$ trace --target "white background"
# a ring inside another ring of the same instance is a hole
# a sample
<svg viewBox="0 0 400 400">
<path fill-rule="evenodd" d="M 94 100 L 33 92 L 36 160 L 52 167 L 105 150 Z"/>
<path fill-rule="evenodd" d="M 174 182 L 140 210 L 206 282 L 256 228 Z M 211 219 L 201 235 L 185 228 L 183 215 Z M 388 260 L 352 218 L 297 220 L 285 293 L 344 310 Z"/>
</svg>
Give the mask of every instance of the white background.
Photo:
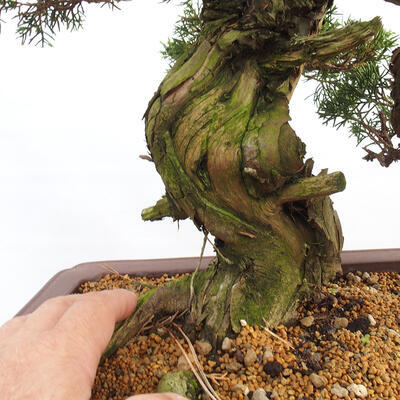
<svg viewBox="0 0 400 400">
<path fill-rule="evenodd" d="M 155 203 L 163 193 L 163 185 L 152 164 L 138 158 L 139 154 L 146 154 L 142 116 L 149 100 L 164 76 L 167 66 L 160 56 L 161 42 L 170 37 L 179 9 L 171 4 L 160 4 L 155 0 L 136 0 L 121 3 L 122 11 L 113 12 L 93 7 L 89 8 L 83 30 L 72 33 L 59 33 L 53 48 L 21 46 L 14 33 L 15 26 L 11 23 L 3 24 L 0 43 L 0 324 L 13 315 L 58 271 L 86 261 L 198 256 L 203 239 L 190 222 L 181 223 L 180 227 L 167 220 L 156 223 L 143 223 L 140 217 L 141 210 Z M 361 160 L 363 153 L 345 131 L 338 132 L 322 126 L 315 114 L 311 99 L 305 100 L 311 89 L 301 84 L 291 104 L 292 126 L 307 145 L 308 155 L 314 157 L 317 170 L 328 167 L 330 171 L 340 170 L 345 173 L 348 185 L 346 191 L 332 196 L 343 225 L 346 249 L 387 248 L 399 247 L 398 230 L 400 219 L 398 208 L 400 165 L 393 165 L 388 169 Z M 400 8 L 380 0 L 342 0 L 336 2 L 342 14 L 364 19 L 381 15 L 386 26 L 394 31 L 400 16 Z M 213 250 L 208 246 L 206 253 L 211 256 Z"/>
</svg>

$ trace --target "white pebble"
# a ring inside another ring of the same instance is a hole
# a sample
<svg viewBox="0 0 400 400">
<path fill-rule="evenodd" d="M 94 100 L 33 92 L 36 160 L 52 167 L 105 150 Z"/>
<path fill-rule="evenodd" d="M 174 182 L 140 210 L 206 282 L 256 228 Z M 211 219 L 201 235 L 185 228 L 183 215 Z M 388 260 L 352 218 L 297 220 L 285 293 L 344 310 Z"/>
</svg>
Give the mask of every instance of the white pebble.
<svg viewBox="0 0 400 400">
<path fill-rule="evenodd" d="M 273 352 L 270 350 L 266 350 L 263 354 L 263 362 L 264 364 L 269 360 L 267 359 L 273 358 Z"/>
<path fill-rule="evenodd" d="M 375 326 L 376 325 L 376 321 L 372 315 L 371 314 L 367 314 L 369 315 L 367 316 L 369 321 L 371 325 L 371 326 Z"/>
<path fill-rule="evenodd" d="M 231 350 L 232 346 L 232 342 L 230 338 L 226 337 L 225 337 L 222 343 L 222 345 L 221 347 L 223 351 L 227 351 Z"/>
<path fill-rule="evenodd" d="M 244 396 L 248 396 L 246 395 L 249 394 L 250 391 L 248 387 L 242 384 L 237 384 L 231 388 L 232 392 L 239 393 L 243 393 Z"/>
<path fill-rule="evenodd" d="M 332 388 L 331 391 L 332 394 L 335 395 L 340 398 L 345 398 L 349 393 L 347 389 L 341 386 L 337 383 L 335 383 Z"/>
<path fill-rule="evenodd" d="M 268 400 L 268 398 L 264 389 L 260 388 L 254 391 L 252 398 L 252 400 Z"/>
<path fill-rule="evenodd" d="M 368 272 L 364 272 L 362 275 L 362 279 L 365 280 L 369 279 L 370 278 L 370 274 Z"/>
<path fill-rule="evenodd" d="M 182 354 L 178 359 L 177 368 L 180 371 L 185 370 L 189 370 L 191 369 L 189 364 L 186 359 Z"/>
<path fill-rule="evenodd" d="M 271 395 L 270 398 L 273 399 L 278 399 L 279 397 L 279 395 L 277 391 L 273 390 Z"/>
<path fill-rule="evenodd" d="M 243 319 L 242 320 L 241 318 L 240 323 L 242 327 L 246 327 L 247 325 L 247 321 Z"/>
<path fill-rule="evenodd" d="M 360 384 L 355 384 L 353 383 L 347 387 L 347 390 L 351 393 L 349 394 L 353 393 L 356 396 L 360 398 L 365 398 L 368 396 L 368 392 L 366 387 L 364 385 Z"/>
</svg>

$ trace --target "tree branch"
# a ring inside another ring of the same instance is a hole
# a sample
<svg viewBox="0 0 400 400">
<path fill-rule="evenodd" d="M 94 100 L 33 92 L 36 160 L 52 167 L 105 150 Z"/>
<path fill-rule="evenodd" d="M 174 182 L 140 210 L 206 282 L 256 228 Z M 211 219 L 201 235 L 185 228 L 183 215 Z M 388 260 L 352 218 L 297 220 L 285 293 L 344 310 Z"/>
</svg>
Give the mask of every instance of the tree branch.
<svg viewBox="0 0 400 400">
<path fill-rule="evenodd" d="M 396 5 L 400 5 L 400 0 L 386 0 L 384 1 L 389 2 Z"/>
<path fill-rule="evenodd" d="M 376 35 L 382 27 L 380 18 L 376 17 L 370 21 L 364 22 L 357 22 L 331 32 L 309 37 L 298 37 L 293 40 L 287 49 L 277 56 L 276 55 L 270 60 L 266 59 L 264 63 L 266 67 L 270 66 L 273 67 L 280 66 L 288 68 L 306 63 L 309 69 L 317 68 L 320 63 L 331 59 L 338 54 L 348 51 L 360 44 L 368 41 Z"/>
<path fill-rule="evenodd" d="M 161 220 L 165 217 L 170 217 L 176 220 L 182 220 L 187 218 L 186 214 L 177 210 L 171 203 L 164 195 L 154 206 L 144 209 L 141 214 L 143 221 L 154 221 Z"/>
<path fill-rule="evenodd" d="M 326 171 L 322 171 L 320 175 L 313 177 L 302 179 L 295 183 L 285 186 L 279 194 L 278 204 L 282 204 L 290 202 L 306 200 L 316 197 L 321 197 L 330 195 L 344 190 L 346 185 L 345 177 L 342 172 L 337 172 L 326 175 Z"/>
</svg>

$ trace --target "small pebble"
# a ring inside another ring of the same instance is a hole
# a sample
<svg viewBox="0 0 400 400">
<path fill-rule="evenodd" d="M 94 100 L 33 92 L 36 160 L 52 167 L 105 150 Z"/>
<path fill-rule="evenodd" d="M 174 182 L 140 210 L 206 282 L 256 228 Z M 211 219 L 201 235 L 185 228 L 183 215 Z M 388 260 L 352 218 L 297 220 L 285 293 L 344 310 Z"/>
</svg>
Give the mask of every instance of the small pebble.
<svg viewBox="0 0 400 400">
<path fill-rule="evenodd" d="M 331 392 L 334 396 L 335 395 L 340 398 L 345 398 L 349 393 L 347 389 L 341 386 L 337 383 L 335 383 L 332 387 Z"/>
<path fill-rule="evenodd" d="M 367 314 L 369 315 L 367 316 L 371 326 L 375 326 L 376 325 L 376 321 L 372 315 L 371 314 Z"/>
<path fill-rule="evenodd" d="M 310 375 L 310 379 L 314 387 L 318 388 L 318 389 L 326 386 L 326 379 L 315 373 L 313 373 Z"/>
<path fill-rule="evenodd" d="M 307 317 L 306 317 L 300 320 L 301 325 L 304 327 L 311 327 L 314 323 L 314 318 L 313 316 L 309 316 Z"/>
<path fill-rule="evenodd" d="M 247 325 L 247 324 L 246 320 L 242 319 L 241 318 L 240 323 L 242 327 L 246 327 Z"/>
<path fill-rule="evenodd" d="M 337 318 L 334 319 L 334 321 L 333 325 L 335 329 L 342 329 L 347 328 L 347 327 L 349 323 L 348 319 L 344 317 L 342 318 L 337 317 Z"/>
<path fill-rule="evenodd" d="M 190 366 L 187 361 L 185 357 L 183 355 L 178 358 L 177 367 L 177 369 L 181 371 L 182 370 L 189 370 L 191 369 Z M 190 356 L 189 357 L 190 359 Z"/>
<path fill-rule="evenodd" d="M 366 280 L 370 279 L 371 275 L 367 272 L 365 272 L 362 274 L 362 278 L 364 281 L 368 281 Z"/>
<path fill-rule="evenodd" d="M 233 362 L 226 364 L 226 367 L 225 367 L 228 372 L 235 372 L 239 371 L 242 367 L 242 364 L 241 364 L 237 362 Z"/>
<path fill-rule="evenodd" d="M 270 396 L 269 396 L 272 400 L 274 399 L 278 399 L 279 397 L 279 395 L 277 391 L 273 390 Z"/>
<path fill-rule="evenodd" d="M 377 275 L 373 275 L 371 276 L 367 279 L 367 283 L 371 285 L 374 285 L 378 283 L 379 281 L 379 276 Z"/>
<path fill-rule="evenodd" d="M 233 386 L 231 390 L 235 393 L 241 393 L 245 395 L 247 395 L 249 392 L 249 390 L 247 386 L 242 384 L 237 384 Z"/>
<path fill-rule="evenodd" d="M 262 360 L 265 365 L 266 361 L 267 363 L 269 359 L 273 358 L 273 352 L 270 350 L 266 350 L 266 352 L 265 350 L 263 354 L 263 358 Z"/>
<path fill-rule="evenodd" d="M 240 363 L 244 363 L 244 357 L 243 353 L 239 350 L 238 349 L 235 353 L 235 357 L 238 362 Z"/>
<path fill-rule="evenodd" d="M 221 349 L 224 351 L 228 351 L 231 350 L 232 346 L 232 340 L 230 338 L 226 337 L 225 337 L 222 343 Z"/>
<path fill-rule="evenodd" d="M 268 398 L 265 390 L 261 388 L 259 388 L 253 392 L 252 400 L 268 400 Z"/>
<path fill-rule="evenodd" d="M 400 334 L 396 331 L 393 329 L 387 328 L 387 331 L 391 334 L 395 336 L 400 337 Z"/>
<path fill-rule="evenodd" d="M 244 359 L 244 364 L 248 367 L 254 364 L 257 360 L 257 355 L 255 351 L 252 348 L 248 349 L 248 350 Z"/>
<path fill-rule="evenodd" d="M 266 374 L 274 378 L 275 377 L 279 376 L 280 374 L 283 370 L 283 366 L 277 361 L 271 361 L 273 362 L 268 362 L 264 365 L 263 369 Z"/>
<path fill-rule="evenodd" d="M 352 384 L 347 387 L 347 389 L 350 394 L 354 394 L 357 397 L 362 398 L 366 398 L 368 395 L 368 391 L 366 387 L 364 385 L 360 384 Z"/>
<path fill-rule="evenodd" d="M 349 282 L 353 282 L 355 277 L 354 273 L 350 272 L 348 274 L 347 272 L 346 278 Z"/>
<path fill-rule="evenodd" d="M 197 352 L 201 355 L 206 355 L 210 353 L 212 349 L 212 345 L 207 341 L 198 341 L 196 344 L 196 348 Z"/>
</svg>

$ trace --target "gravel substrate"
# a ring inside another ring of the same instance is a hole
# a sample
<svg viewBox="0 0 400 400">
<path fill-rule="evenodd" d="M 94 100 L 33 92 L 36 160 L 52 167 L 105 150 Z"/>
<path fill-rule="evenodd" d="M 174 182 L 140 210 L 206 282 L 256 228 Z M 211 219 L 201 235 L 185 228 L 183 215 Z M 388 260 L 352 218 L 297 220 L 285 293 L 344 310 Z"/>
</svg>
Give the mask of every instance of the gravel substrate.
<svg viewBox="0 0 400 400">
<path fill-rule="evenodd" d="M 272 332 L 260 327 L 245 326 L 237 337 L 225 339 L 221 347 L 212 352 L 208 343 L 196 342 L 195 347 L 203 368 L 221 399 L 282 400 L 347 399 L 400 400 L 400 322 L 399 309 L 400 275 L 396 273 L 370 274 L 357 272 L 340 278 L 317 293 L 312 300 L 299 306 L 298 317 L 291 327 L 280 326 Z M 179 348 L 162 328 L 137 337 L 101 365 L 98 370 L 91 400 L 126 399 L 129 395 L 154 392 L 161 378 L 165 373 L 189 368 Z M 143 291 L 148 290 L 148 285 L 159 285 L 171 279 L 165 275 L 158 279 L 152 278 L 143 280 L 146 286 L 139 285 L 141 278 L 132 278 L 128 276 L 108 275 L 100 281 L 84 283 L 79 291 L 83 292 L 121 287 Z M 188 352 L 188 346 L 176 331 L 176 336 Z"/>
</svg>

